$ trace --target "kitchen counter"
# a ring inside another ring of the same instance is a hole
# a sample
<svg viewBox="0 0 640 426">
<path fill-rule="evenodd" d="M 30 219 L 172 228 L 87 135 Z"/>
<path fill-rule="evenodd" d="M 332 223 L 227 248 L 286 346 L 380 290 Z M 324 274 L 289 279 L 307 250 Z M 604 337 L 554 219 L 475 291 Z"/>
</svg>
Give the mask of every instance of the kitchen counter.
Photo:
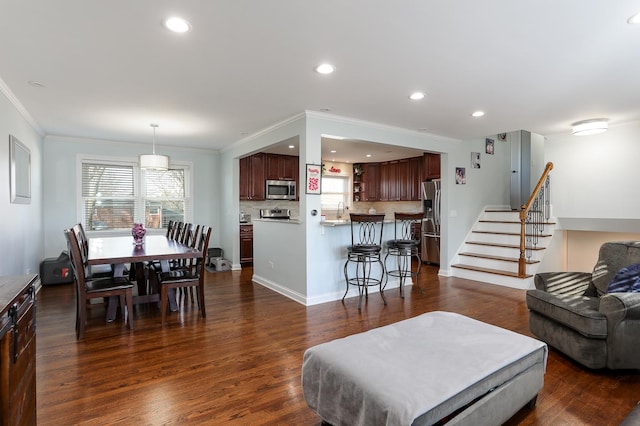
<svg viewBox="0 0 640 426">
<path fill-rule="evenodd" d="M 348 219 L 332 219 L 330 220 L 325 220 L 320 222 L 321 227 L 322 226 L 327 226 L 331 227 L 345 225 L 350 225 L 351 221 Z M 382 222 L 386 224 L 392 223 L 395 221 L 391 219 L 386 219 Z"/>
</svg>

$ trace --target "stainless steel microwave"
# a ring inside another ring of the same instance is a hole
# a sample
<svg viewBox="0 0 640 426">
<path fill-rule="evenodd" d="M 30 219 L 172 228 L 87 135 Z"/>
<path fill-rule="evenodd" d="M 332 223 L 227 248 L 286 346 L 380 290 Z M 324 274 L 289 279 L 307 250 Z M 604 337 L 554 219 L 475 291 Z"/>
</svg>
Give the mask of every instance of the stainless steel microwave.
<svg viewBox="0 0 640 426">
<path fill-rule="evenodd" d="M 265 195 L 266 199 L 279 200 L 296 200 L 296 182 L 291 180 L 265 180 Z"/>
</svg>

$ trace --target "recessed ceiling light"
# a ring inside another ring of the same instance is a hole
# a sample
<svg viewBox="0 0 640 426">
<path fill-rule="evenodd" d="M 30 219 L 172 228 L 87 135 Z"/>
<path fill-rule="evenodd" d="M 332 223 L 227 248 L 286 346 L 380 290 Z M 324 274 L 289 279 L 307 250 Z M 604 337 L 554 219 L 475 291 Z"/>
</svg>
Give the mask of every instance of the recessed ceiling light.
<svg viewBox="0 0 640 426">
<path fill-rule="evenodd" d="M 637 13 L 628 19 L 627 22 L 629 24 L 640 24 L 640 13 Z"/>
<path fill-rule="evenodd" d="M 179 33 L 183 33 L 189 31 L 191 27 L 190 23 L 184 19 L 179 17 L 171 17 L 164 20 L 163 24 L 167 29 L 173 32 Z"/>
<path fill-rule="evenodd" d="M 338 151 L 334 150 L 330 150 L 330 153 L 335 153 Z"/>
<path fill-rule="evenodd" d="M 481 111 L 477 111 L 470 114 L 474 117 L 481 117 L 485 115 L 485 112 Z"/>
<path fill-rule="evenodd" d="M 367 159 L 368 158 L 372 157 L 372 155 L 370 154 L 366 154 Z"/>
<path fill-rule="evenodd" d="M 293 145 L 289 145 L 288 147 L 289 149 L 293 149 L 296 147 Z"/>
<path fill-rule="evenodd" d="M 414 100 L 420 100 L 424 98 L 425 96 L 425 94 L 421 92 L 413 92 L 409 97 L 409 99 Z"/>
<path fill-rule="evenodd" d="M 46 86 L 42 83 L 38 81 L 33 80 L 29 80 L 31 81 L 28 81 L 28 84 L 34 87 L 38 87 L 39 88 L 44 87 Z"/>
<path fill-rule="evenodd" d="M 334 65 L 328 63 L 324 63 L 319 65 L 315 68 L 315 71 L 321 74 L 329 74 L 333 73 L 336 69 Z"/>
</svg>

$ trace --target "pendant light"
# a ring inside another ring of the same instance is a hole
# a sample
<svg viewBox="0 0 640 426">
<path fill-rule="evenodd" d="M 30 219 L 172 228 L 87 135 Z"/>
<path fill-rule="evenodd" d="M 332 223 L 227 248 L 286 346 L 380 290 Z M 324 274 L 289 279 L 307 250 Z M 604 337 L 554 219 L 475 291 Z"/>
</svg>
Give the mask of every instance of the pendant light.
<svg viewBox="0 0 640 426">
<path fill-rule="evenodd" d="M 169 157 L 162 155 L 157 155 L 155 149 L 156 129 L 159 125 L 153 123 L 149 125 L 153 128 L 153 154 L 143 154 L 139 156 L 140 166 L 142 169 L 157 170 L 168 170 Z"/>
</svg>

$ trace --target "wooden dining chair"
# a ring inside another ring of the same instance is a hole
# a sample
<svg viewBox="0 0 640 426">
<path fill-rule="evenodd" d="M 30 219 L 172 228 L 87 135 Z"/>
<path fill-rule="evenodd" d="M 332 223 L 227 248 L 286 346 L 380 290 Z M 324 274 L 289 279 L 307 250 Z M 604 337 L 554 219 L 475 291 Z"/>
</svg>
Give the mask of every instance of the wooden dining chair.
<svg viewBox="0 0 640 426">
<path fill-rule="evenodd" d="M 87 256 L 84 255 L 82 247 L 80 243 L 82 239 L 81 232 L 78 226 L 74 226 L 73 228 L 64 230 L 70 251 L 71 264 L 74 274 L 74 280 L 76 287 L 77 310 L 76 317 L 76 331 L 77 339 L 79 340 L 84 338 L 87 317 L 88 303 L 91 299 L 118 296 L 120 300 L 120 304 L 122 311 L 123 321 L 128 322 L 130 330 L 133 330 L 133 308 L 132 289 L 133 285 L 127 277 L 111 277 L 88 279 L 86 272 L 88 269 Z"/>
<path fill-rule="evenodd" d="M 206 317 L 204 294 L 205 261 L 211 232 L 211 227 L 203 226 L 197 241 L 195 248 L 201 252 L 201 257 L 192 262 L 189 267 L 176 269 L 165 272 L 159 271 L 156 272 L 157 280 L 160 290 L 161 321 L 163 325 L 166 321 L 166 314 L 168 302 L 168 290 L 172 288 L 176 289 L 195 286 L 197 289 L 197 296 L 199 309 L 203 318 Z"/>
<path fill-rule="evenodd" d="M 113 265 L 106 264 L 102 265 L 88 265 L 86 269 L 86 278 L 89 279 L 96 278 L 109 277 L 113 276 L 114 272 Z M 78 236 L 78 242 L 82 250 L 82 253 L 85 259 L 87 258 L 89 249 L 88 240 L 84 227 L 80 221 L 72 227 Z"/>
</svg>

